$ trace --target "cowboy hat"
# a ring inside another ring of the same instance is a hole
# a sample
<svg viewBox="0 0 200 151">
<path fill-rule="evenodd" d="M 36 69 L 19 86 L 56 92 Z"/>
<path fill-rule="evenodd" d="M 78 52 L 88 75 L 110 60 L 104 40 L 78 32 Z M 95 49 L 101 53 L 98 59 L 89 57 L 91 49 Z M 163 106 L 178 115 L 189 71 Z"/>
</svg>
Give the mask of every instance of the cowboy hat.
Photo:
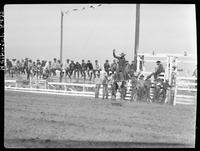
<svg viewBox="0 0 200 151">
<path fill-rule="evenodd" d="M 121 53 L 120 56 L 125 56 L 127 54 Z"/>
</svg>

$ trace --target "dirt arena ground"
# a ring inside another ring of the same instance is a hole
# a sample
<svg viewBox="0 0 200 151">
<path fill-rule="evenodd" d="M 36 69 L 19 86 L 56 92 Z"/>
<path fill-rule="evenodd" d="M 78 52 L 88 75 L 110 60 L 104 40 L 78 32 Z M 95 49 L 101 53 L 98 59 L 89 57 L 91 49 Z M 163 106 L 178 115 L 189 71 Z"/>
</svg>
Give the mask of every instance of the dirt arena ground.
<svg viewBox="0 0 200 151">
<path fill-rule="evenodd" d="M 115 103 L 115 101 L 98 99 L 83 97 L 64 96 L 44 94 L 36 94 L 25 92 L 5 91 L 4 110 L 5 108 L 4 131 L 4 146 L 7 148 L 58 148 L 67 148 L 74 147 L 78 148 L 103 147 L 143 147 L 147 148 L 150 147 L 174 147 L 195 147 L 195 134 L 196 112 L 196 106 L 192 105 L 181 105 L 171 106 L 166 104 L 162 104 L 135 102 L 130 103 L 128 102 Z"/>
</svg>

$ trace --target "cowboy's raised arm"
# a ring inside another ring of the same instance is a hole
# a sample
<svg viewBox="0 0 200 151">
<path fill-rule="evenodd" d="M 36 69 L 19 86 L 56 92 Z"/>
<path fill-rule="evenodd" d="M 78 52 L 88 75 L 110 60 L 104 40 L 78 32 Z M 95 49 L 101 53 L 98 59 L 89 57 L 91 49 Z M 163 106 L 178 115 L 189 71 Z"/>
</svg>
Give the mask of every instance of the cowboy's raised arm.
<svg viewBox="0 0 200 151">
<path fill-rule="evenodd" d="M 119 59 L 121 57 L 117 56 L 116 57 L 115 50 L 116 49 L 113 49 L 113 57 Z"/>
</svg>

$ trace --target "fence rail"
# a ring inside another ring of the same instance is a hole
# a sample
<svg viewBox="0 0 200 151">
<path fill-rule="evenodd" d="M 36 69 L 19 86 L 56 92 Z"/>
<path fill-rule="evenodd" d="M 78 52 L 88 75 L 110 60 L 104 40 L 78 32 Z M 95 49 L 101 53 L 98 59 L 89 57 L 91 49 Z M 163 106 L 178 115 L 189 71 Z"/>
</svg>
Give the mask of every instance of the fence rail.
<svg viewBox="0 0 200 151">
<path fill-rule="evenodd" d="M 36 93 L 56 94 L 64 95 L 81 96 L 94 97 L 94 91 L 89 91 L 86 89 L 91 88 L 95 88 L 95 84 L 88 84 L 70 83 L 66 83 L 52 82 L 48 82 L 45 80 L 35 81 L 31 81 L 31 83 L 40 83 L 45 85 L 45 87 L 44 89 L 38 88 L 33 88 L 32 86 L 28 88 L 24 88 L 18 87 L 17 82 L 17 80 L 5 80 L 5 83 L 12 83 L 14 84 L 13 87 L 5 85 L 5 89 L 8 90 L 20 91 Z M 193 83 L 189 82 L 190 83 L 178 82 L 177 81 L 176 91 L 192 91 L 197 92 L 197 90 L 193 88 L 181 88 L 179 87 L 184 85 L 187 86 L 195 86 L 198 84 L 194 83 L 196 79 L 197 78 L 186 77 L 178 77 L 177 80 L 193 80 Z M 176 97 L 176 104 L 193 104 L 195 103 L 194 100 L 196 97 L 197 96 L 183 95 L 177 94 Z M 61 90 L 50 89 L 49 86 L 54 86 L 52 87 L 56 88 L 56 86 L 63 86 L 63 88 L 65 89 Z M 70 87 L 77 87 L 75 86 L 82 87 L 82 90 L 78 91 L 76 90 L 72 90 L 74 89 Z M 126 96 L 126 99 L 130 99 L 131 95 L 129 90 Z M 101 85 L 99 94 L 101 98 L 102 96 L 102 87 Z M 117 98 L 119 98 L 119 92 L 117 95 Z M 130 90 L 130 88 L 127 89 Z"/>
</svg>

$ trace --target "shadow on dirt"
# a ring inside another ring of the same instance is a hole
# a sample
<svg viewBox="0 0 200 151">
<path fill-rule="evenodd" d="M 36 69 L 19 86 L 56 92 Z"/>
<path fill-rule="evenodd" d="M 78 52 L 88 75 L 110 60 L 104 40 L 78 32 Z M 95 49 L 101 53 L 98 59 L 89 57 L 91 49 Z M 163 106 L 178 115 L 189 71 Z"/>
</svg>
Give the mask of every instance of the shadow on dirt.
<svg viewBox="0 0 200 151">
<path fill-rule="evenodd" d="M 190 144 L 172 143 L 168 143 L 144 142 L 125 142 L 105 141 L 86 141 L 66 140 L 48 140 L 50 139 L 43 140 L 35 138 L 31 139 L 5 139 L 4 142 L 4 147 L 7 148 L 194 148 L 194 145 Z"/>
</svg>

